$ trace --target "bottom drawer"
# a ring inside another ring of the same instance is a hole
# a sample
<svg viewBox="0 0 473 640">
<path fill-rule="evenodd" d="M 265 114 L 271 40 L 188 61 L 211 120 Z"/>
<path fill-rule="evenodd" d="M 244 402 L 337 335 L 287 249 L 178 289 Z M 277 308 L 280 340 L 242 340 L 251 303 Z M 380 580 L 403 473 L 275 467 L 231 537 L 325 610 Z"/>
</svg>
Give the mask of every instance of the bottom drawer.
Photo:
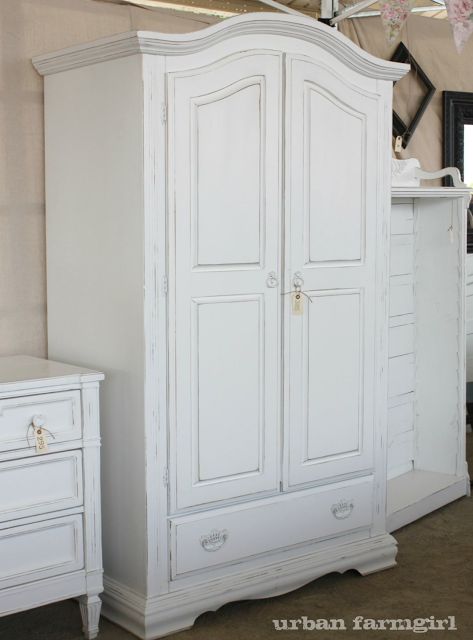
<svg viewBox="0 0 473 640">
<path fill-rule="evenodd" d="M 240 560 L 250 556 L 309 542 L 315 540 L 339 535 L 355 529 L 370 527 L 372 520 L 373 490 L 373 478 L 369 477 L 285 495 L 244 505 L 235 506 L 178 518 L 171 518 L 172 576 L 177 577 L 186 573 Z"/>
<path fill-rule="evenodd" d="M 38 522 L 33 524 L 14 527 L 0 531 L 0 588 L 4 588 L 81 569 L 84 565 L 82 521 L 81 514 Z"/>
</svg>

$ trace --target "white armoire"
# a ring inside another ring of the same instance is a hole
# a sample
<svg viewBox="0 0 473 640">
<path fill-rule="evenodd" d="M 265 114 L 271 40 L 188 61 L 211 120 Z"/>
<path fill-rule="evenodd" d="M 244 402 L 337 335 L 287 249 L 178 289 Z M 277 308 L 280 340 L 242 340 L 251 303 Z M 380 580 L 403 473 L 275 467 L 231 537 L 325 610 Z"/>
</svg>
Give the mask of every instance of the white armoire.
<svg viewBox="0 0 473 640">
<path fill-rule="evenodd" d="M 191 626 L 198 615 L 232 600 L 270 596 L 296 588 L 327 572 L 355 569 L 364 574 L 395 565 L 396 543 L 386 530 L 386 472 L 391 109 L 392 83 L 404 75 L 408 67 L 371 57 L 331 28 L 304 17 L 261 13 L 231 19 L 193 34 L 128 33 L 36 58 L 35 66 L 45 79 L 48 312 L 49 357 L 100 368 L 106 373 L 102 396 L 105 615 L 145 639 Z"/>
</svg>

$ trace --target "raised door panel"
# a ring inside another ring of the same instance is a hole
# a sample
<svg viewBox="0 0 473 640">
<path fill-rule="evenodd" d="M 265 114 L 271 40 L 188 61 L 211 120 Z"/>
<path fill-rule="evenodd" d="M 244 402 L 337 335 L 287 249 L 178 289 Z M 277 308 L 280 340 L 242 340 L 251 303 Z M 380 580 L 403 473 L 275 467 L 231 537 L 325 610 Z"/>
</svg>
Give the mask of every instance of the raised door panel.
<svg viewBox="0 0 473 640">
<path fill-rule="evenodd" d="M 198 388 L 194 387 L 193 423 L 196 429 L 193 435 L 196 445 L 193 451 L 195 457 L 193 461 L 200 481 L 210 481 L 220 478 L 249 473 L 257 473 L 262 464 L 261 453 L 263 406 L 261 400 L 264 396 L 264 381 L 262 364 L 264 337 L 263 299 L 260 295 L 255 296 L 239 295 L 194 300 L 194 342 L 192 346 L 195 368 L 192 378 Z M 228 410 L 233 406 L 238 410 Z"/>
<path fill-rule="evenodd" d="M 288 185 L 286 199 L 286 291 L 294 288 L 294 283 L 302 287 L 302 312 L 294 313 L 291 296 L 286 296 L 285 323 L 286 376 L 285 383 L 285 432 L 289 447 L 286 457 L 287 477 L 284 481 L 290 486 L 321 481 L 340 475 L 372 470 L 373 464 L 376 341 L 376 225 L 378 170 L 378 97 L 373 83 L 373 94 L 356 86 L 355 78 L 339 77 L 335 71 L 315 62 L 288 56 L 286 117 Z"/>
<path fill-rule="evenodd" d="M 304 162 L 303 166 L 304 192 L 304 263 L 311 264 L 360 261 L 362 257 L 364 236 L 364 202 L 365 198 L 364 181 L 366 117 L 333 94 L 316 84 L 317 78 L 306 80 L 303 85 L 304 133 Z M 349 149 L 358 149 L 359 160 L 355 163 Z M 334 133 L 335 143 L 326 144 L 329 132 Z M 351 214 L 347 215 L 348 206 Z"/>
<path fill-rule="evenodd" d="M 244 53 L 188 72 L 169 74 L 170 250 L 169 256 L 171 345 L 170 349 L 171 385 L 170 403 L 171 489 L 173 508 L 180 509 L 279 488 L 279 463 L 280 289 L 276 286 L 280 265 L 280 236 L 281 56 L 270 53 Z"/>
<path fill-rule="evenodd" d="M 221 90 L 194 100 L 191 106 L 195 139 L 191 143 L 195 153 L 195 162 L 192 166 L 191 180 L 193 189 L 191 203 L 194 207 L 191 217 L 194 245 L 194 267 L 243 265 L 252 266 L 259 265 L 263 257 L 262 236 L 260 232 L 262 208 L 261 170 L 265 159 L 262 153 L 261 105 L 264 89 L 264 78 L 252 77 L 243 80 Z"/>
<path fill-rule="evenodd" d="M 309 464 L 329 460 L 334 456 L 358 454 L 361 446 L 361 418 L 360 394 L 362 383 L 361 364 L 362 337 L 360 332 L 362 321 L 361 312 L 363 303 L 360 291 L 347 290 L 342 292 L 326 290 L 311 294 L 304 319 L 302 356 L 304 373 L 302 392 L 307 401 L 304 405 L 303 422 L 304 432 L 304 463 Z M 343 367 L 338 367 L 336 373 L 336 384 L 331 384 L 330 367 L 333 361 L 343 363 Z M 335 429 L 327 428 L 327 425 L 337 425 Z"/>
</svg>

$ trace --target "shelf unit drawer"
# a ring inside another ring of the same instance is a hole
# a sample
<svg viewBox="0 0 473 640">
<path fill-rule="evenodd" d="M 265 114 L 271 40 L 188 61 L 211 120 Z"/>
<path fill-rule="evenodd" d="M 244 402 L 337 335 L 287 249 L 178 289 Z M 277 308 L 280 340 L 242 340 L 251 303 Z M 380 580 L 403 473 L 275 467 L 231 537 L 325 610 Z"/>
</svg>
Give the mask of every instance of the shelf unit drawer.
<svg viewBox="0 0 473 640">
<path fill-rule="evenodd" d="M 54 435 L 48 438 L 50 445 L 80 439 L 82 435 L 80 391 L 75 389 L 69 391 L 59 392 L 4 399 L 0 400 L 0 452 L 13 450 L 30 448 L 33 444 L 32 429 L 28 431 L 34 416 L 39 415 L 43 416 L 45 420 L 45 427 Z M 27 436 L 29 435 L 30 443 Z"/>
<path fill-rule="evenodd" d="M 84 565 L 83 542 L 83 528 L 81 515 L 73 515 L 26 525 L 14 527 L 0 531 L 0 588 L 5 588 L 82 569 Z"/>
<path fill-rule="evenodd" d="M 83 502 L 82 467 L 82 454 L 79 450 L 61 453 L 44 455 L 36 457 L 17 460 L 0 464 L 0 522 L 81 506 Z"/>
<path fill-rule="evenodd" d="M 369 527 L 372 523 L 373 481 L 372 476 L 342 483 L 284 495 L 246 505 L 242 505 L 170 519 L 172 554 L 172 578 L 192 572 L 239 560 L 278 549 L 311 542 L 313 540 L 340 535 L 352 530 Z"/>
</svg>

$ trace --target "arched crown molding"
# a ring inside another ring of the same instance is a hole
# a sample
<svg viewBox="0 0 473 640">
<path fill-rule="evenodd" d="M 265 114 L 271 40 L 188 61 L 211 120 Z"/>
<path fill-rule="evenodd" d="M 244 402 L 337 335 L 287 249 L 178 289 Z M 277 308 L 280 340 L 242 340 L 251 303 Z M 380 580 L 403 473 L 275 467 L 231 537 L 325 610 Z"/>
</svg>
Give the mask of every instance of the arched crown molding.
<svg viewBox="0 0 473 640">
<path fill-rule="evenodd" d="M 373 78 L 396 81 L 405 75 L 409 69 L 408 65 L 382 60 L 364 51 L 335 29 L 308 17 L 271 13 L 254 13 L 228 19 L 198 31 L 182 34 L 170 34 L 146 31 L 129 32 L 97 40 L 93 42 L 71 47 L 55 52 L 38 56 L 33 59 L 34 66 L 42 76 L 139 53 L 157 55 L 182 55 L 196 53 L 212 45 L 238 36 L 249 35 L 273 35 L 299 39 L 316 45 L 325 50 L 360 74 Z"/>
</svg>

